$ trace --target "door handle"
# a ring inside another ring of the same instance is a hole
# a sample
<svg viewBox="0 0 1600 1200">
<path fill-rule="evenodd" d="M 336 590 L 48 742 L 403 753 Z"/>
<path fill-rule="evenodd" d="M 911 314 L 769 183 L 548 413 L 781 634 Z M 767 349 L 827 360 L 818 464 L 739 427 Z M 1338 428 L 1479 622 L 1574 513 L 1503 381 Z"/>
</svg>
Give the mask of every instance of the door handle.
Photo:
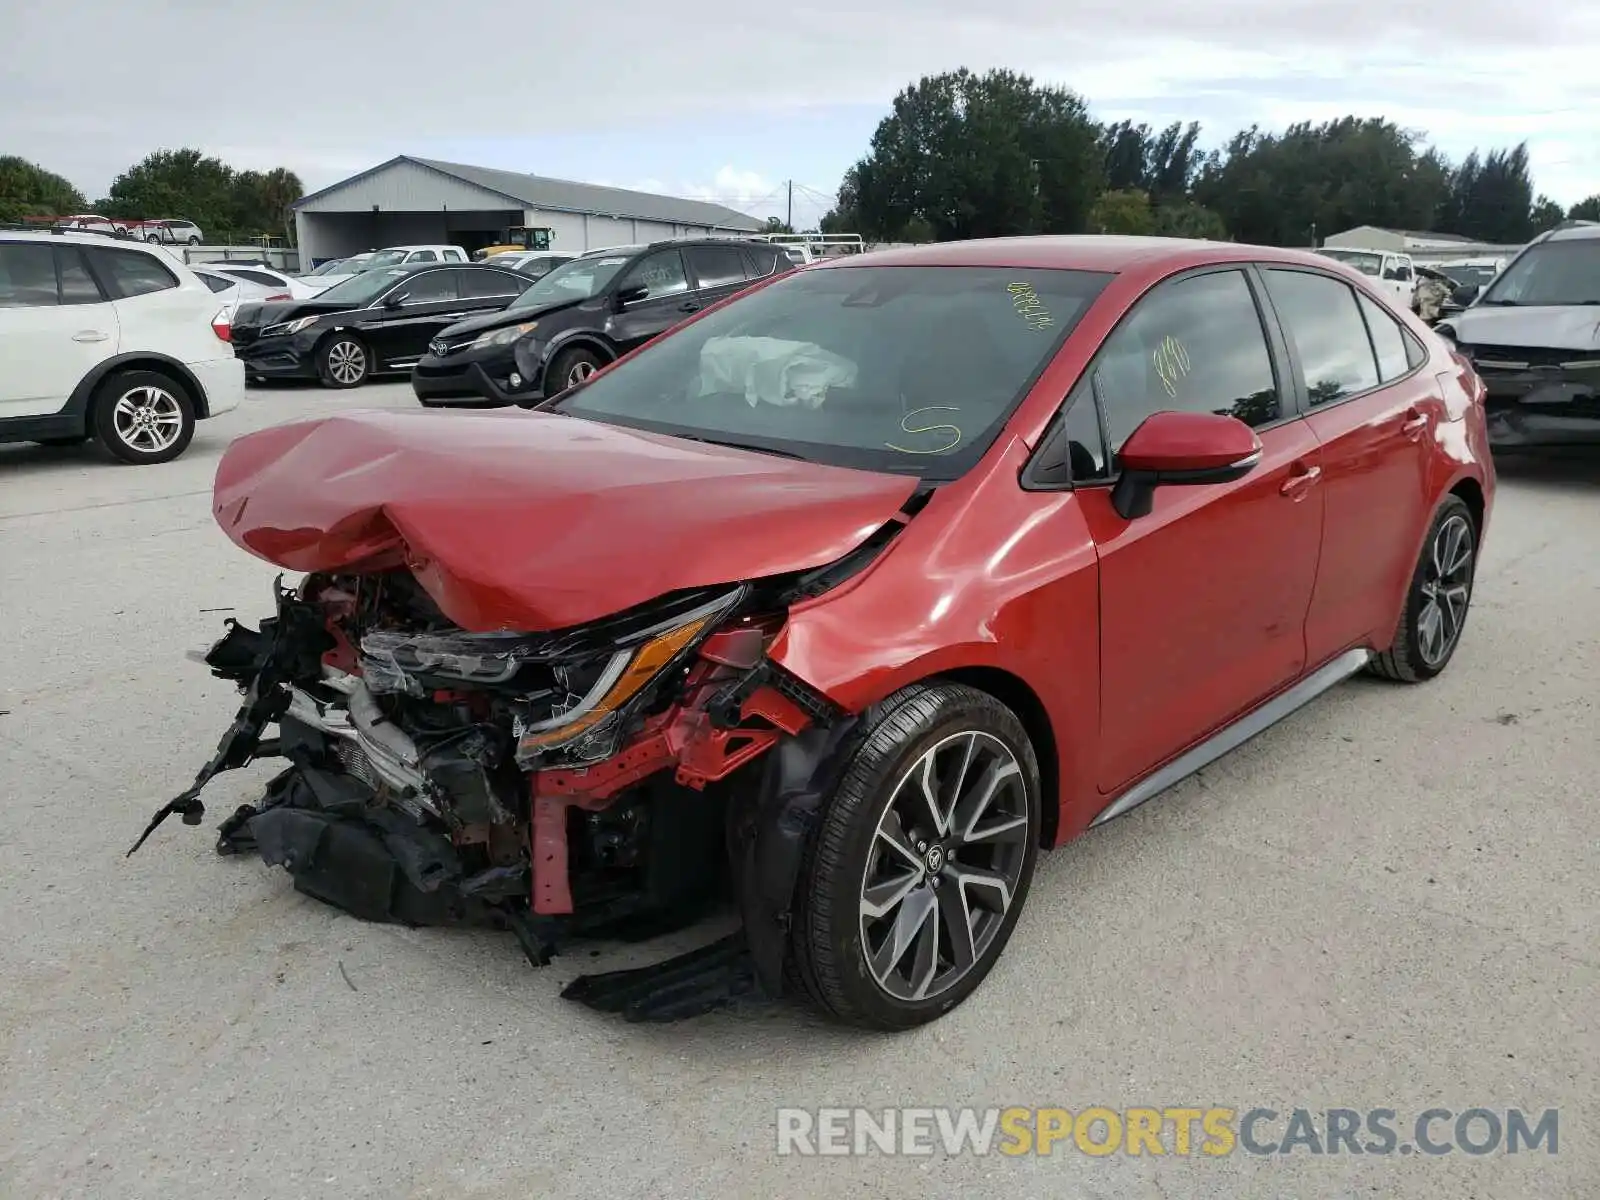
<svg viewBox="0 0 1600 1200">
<path fill-rule="evenodd" d="M 1415 440 L 1421 436 L 1428 426 L 1428 419 L 1426 415 L 1415 408 L 1407 409 L 1406 417 L 1401 427 L 1402 434 L 1409 439 Z"/>
<path fill-rule="evenodd" d="M 109 340 L 109 335 L 103 332 L 95 330 L 84 330 L 72 335 L 72 340 L 81 343 L 94 343 Z"/>
<path fill-rule="evenodd" d="M 1322 470 L 1318 465 L 1312 467 L 1294 470 L 1280 487 L 1280 495 L 1294 499 L 1301 498 L 1320 481 Z"/>
</svg>

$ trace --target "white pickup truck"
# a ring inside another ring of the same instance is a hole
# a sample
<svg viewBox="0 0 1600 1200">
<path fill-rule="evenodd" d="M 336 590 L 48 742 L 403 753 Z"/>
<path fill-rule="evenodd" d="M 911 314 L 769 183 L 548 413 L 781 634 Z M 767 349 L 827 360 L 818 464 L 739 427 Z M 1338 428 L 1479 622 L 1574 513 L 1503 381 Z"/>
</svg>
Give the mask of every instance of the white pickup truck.
<svg viewBox="0 0 1600 1200">
<path fill-rule="evenodd" d="M 1324 247 L 1318 253 L 1344 263 L 1371 277 L 1409 308 L 1415 311 L 1417 278 L 1412 260 L 1408 254 L 1382 250 L 1341 247 Z"/>
</svg>

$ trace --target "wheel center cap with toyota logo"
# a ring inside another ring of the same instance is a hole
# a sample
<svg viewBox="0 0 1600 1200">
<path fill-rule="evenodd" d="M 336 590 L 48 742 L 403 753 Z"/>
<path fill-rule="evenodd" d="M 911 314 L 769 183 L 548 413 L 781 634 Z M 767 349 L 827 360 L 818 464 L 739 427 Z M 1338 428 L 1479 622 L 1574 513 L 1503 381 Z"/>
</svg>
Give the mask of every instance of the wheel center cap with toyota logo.
<svg viewBox="0 0 1600 1200">
<path fill-rule="evenodd" d="M 927 849 L 925 860 L 926 868 L 929 873 L 936 873 L 941 870 L 945 862 L 945 850 L 940 846 L 936 844 Z"/>
</svg>

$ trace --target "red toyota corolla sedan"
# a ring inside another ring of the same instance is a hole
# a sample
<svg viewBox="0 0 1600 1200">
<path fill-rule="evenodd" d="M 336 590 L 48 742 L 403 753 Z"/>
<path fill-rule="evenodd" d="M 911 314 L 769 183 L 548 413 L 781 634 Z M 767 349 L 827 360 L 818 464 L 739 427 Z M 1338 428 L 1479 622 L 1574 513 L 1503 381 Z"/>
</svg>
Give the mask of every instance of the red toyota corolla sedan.
<svg viewBox="0 0 1600 1200">
<path fill-rule="evenodd" d="M 868 254 L 793 273 L 720 304 L 533 413 L 357 412 L 291 423 L 238 439 L 216 473 L 215 519 L 239 546 L 302 577 L 258 630 L 234 623 L 205 660 L 246 695 L 237 719 L 194 784 L 159 813 L 201 821 L 200 790 L 215 773 L 271 756 L 285 763 L 264 794 L 223 821 L 217 848 L 286 866 L 300 889 L 370 920 L 498 925 L 540 965 L 572 937 L 647 937 L 731 898 L 743 920 L 738 934 L 651 968 L 576 978 L 564 994 L 635 1019 L 666 1019 L 796 986 L 837 1020 L 891 1030 L 935 1019 L 977 988 L 1003 950 L 1027 896 L 1037 853 L 1128 811 L 1361 669 L 1408 684 L 1435 677 L 1458 649 L 1495 487 L 1479 378 L 1416 319 L 1332 260 L 1292 251 L 1158 239 L 1062 237 L 995 240 Z"/>
</svg>

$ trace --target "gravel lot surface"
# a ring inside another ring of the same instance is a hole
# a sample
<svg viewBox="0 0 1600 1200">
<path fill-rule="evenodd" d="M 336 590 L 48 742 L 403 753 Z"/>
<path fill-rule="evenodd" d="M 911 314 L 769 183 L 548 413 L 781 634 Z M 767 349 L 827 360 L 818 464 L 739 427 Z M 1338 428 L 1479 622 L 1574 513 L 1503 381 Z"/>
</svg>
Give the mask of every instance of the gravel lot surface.
<svg viewBox="0 0 1600 1200">
<path fill-rule="evenodd" d="M 574 973 L 660 956 L 606 945 L 531 970 L 510 937 L 366 926 L 294 893 L 282 871 L 214 855 L 212 827 L 270 774 L 266 766 L 222 777 L 208 790 L 205 828 L 170 823 L 132 860 L 122 856 L 153 810 L 187 785 L 231 717 L 237 697 L 183 654 L 212 640 L 231 611 L 252 622 L 267 611 L 272 569 L 233 549 L 208 516 L 210 475 L 229 438 L 292 417 L 343 408 L 413 403 L 406 385 L 375 385 L 356 394 L 277 388 L 253 391 L 244 409 L 204 424 L 187 456 L 162 468 L 118 468 L 89 451 L 0 446 L 0 1098 L 0 1197 L 536 1197 L 881 1196 L 1557 1198 L 1600 1196 L 1600 865 L 1595 778 L 1600 777 L 1600 463 L 1507 464 L 1466 641 L 1444 678 L 1418 689 L 1354 680 L 1166 795 L 1043 861 L 1025 916 L 996 973 L 971 1002 L 937 1025 L 902 1037 L 854 1035 L 786 1006 L 655 1028 L 630 1027 L 558 999 Z M 1065 1147 L 1049 1158 L 791 1158 L 774 1154 L 776 1107 L 891 1104 L 1396 1108 L 1405 1122 L 1427 1107 L 1561 1108 L 1558 1155 L 1091 1158 Z"/>
</svg>

